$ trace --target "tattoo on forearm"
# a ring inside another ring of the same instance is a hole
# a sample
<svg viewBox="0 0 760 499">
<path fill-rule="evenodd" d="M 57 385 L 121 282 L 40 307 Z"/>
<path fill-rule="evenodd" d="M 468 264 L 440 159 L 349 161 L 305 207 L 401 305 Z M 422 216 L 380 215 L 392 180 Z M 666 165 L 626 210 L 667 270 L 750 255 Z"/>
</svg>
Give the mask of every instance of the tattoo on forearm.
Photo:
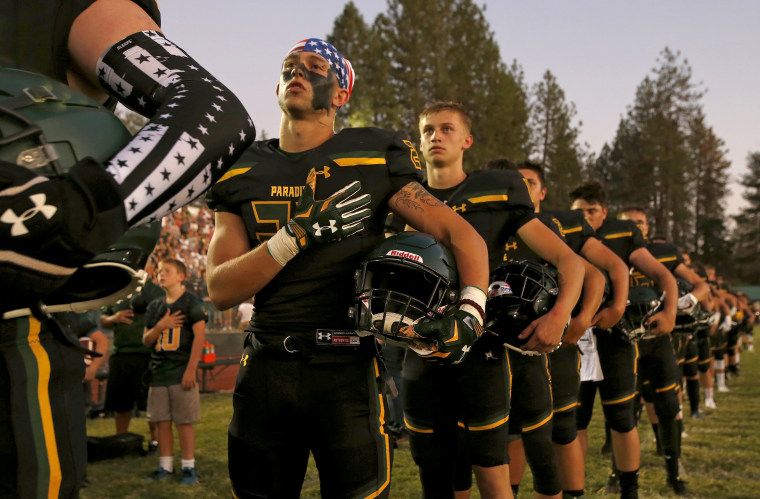
<svg viewBox="0 0 760 499">
<path fill-rule="evenodd" d="M 411 182 L 398 192 L 396 196 L 396 205 L 419 211 L 424 210 L 424 206 L 434 207 L 439 206 L 444 206 L 441 202 L 429 193 L 418 182 Z"/>
</svg>

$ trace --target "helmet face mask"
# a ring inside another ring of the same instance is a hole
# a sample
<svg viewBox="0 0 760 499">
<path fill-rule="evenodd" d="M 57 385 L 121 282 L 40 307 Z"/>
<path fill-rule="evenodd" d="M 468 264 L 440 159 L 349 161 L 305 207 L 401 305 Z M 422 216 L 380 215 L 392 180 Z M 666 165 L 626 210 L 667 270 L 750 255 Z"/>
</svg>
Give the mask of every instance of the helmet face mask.
<svg viewBox="0 0 760 499">
<path fill-rule="evenodd" d="M 390 342 L 408 346 L 421 355 L 429 355 L 437 350 L 435 344 L 411 344 L 400 331 L 403 326 L 440 318 L 448 306 L 456 302 L 458 295 L 456 290 L 458 278 L 452 255 L 429 235 L 415 232 L 404 232 L 388 238 L 368 256 L 356 273 L 355 305 L 351 312 L 359 332 L 374 334 Z"/>
<path fill-rule="evenodd" d="M 501 338 L 508 347 L 526 354 L 537 354 L 539 353 L 520 349 L 525 340 L 518 339 L 518 335 L 536 319 L 546 313 L 553 307 L 559 292 L 556 269 L 530 261 L 510 261 L 501 265 L 491 273 L 486 305 L 487 329 Z"/>
<path fill-rule="evenodd" d="M 646 324 L 646 321 L 657 312 L 661 304 L 661 300 L 656 290 L 650 287 L 642 286 L 634 286 L 629 289 L 629 293 L 624 314 L 620 321 L 613 327 L 613 331 L 620 333 L 628 342 L 636 342 L 643 338 L 654 337 L 649 334 L 651 326 Z"/>
</svg>

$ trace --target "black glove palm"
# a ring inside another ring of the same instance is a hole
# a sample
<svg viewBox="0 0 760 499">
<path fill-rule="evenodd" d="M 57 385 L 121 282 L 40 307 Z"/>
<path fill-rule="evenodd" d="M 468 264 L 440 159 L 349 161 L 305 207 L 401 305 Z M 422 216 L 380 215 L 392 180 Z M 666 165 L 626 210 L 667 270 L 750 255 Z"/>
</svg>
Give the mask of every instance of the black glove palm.
<svg viewBox="0 0 760 499">
<path fill-rule="evenodd" d="M 371 202 L 371 197 L 368 193 L 357 197 L 352 197 L 361 190 L 361 183 L 356 181 L 341 189 L 325 200 L 314 200 L 314 194 L 313 183 L 308 181 L 297 203 L 294 217 L 286 224 L 286 232 L 295 238 L 300 251 L 314 244 L 323 244 L 353 235 L 364 228 L 363 220 L 371 216 L 371 210 L 365 207 Z"/>
<path fill-rule="evenodd" d="M 471 346 L 483 333 L 483 328 L 474 315 L 462 310 L 453 309 L 442 318 L 435 320 L 403 327 L 399 331 L 400 335 L 405 336 L 413 345 L 428 344 L 431 352 L 428 356 L 445 360 L 456 365 L 463 360 L 469 351 Z"/>
</svg>

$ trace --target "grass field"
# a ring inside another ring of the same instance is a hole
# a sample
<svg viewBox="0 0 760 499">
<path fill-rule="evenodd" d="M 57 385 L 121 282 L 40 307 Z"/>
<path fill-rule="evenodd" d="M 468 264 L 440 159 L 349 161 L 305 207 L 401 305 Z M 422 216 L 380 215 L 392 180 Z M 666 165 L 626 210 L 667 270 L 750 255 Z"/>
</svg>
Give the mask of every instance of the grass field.
<svg viewBox="0 0 760 499">
<path fill-rule="evenodd" d="M 718 407 L 710 416 L 698 421 L 686 416 L 685 424 L 688 437 L 683 439 L 683 463 L 687 472 L 685 478 L 691 491 L 699 498 L 742 499 L 760 496 L 760 425 L 757 418 L 760 413 L 760 353 L 743 352 L 741 359 L 741 376 L 730 381 L 731 392 L 715 394 Z M 201 483 L 188 487 L 171 481 L 159 483 L 144 482 L 144 477 L 157 466 L 158 457 L 134 457 L 94 463 L 88 468 L 89 486 L 82 491 L 82 498 L 202 498 L 231 497 L 227 472 L 226 433 L 231 414 L 231 393 L 202 394 L 202 421 L 196 425 L 196 463 Z M 651 428 L 644 416 L 639 428 L 642 441 L 642 462 L 640 478 L 640 497 L 645 498 L 675 497 L 666 485 L 662 458 L 656 456 Z M 603 440 L 601 409 L 597 407 L 589 430 L 590 440 L 586 479 L 586 497 L 604 497 L 599 491 L 606 481 L 610 460 L 598 452 Z M 391 497 L 404 498 L 421 497 L 421 491 L 416 470 L 407 445 L 401 446 L 394 455 L 393 478 Z M 114 433 L 113 419 L 88 420 L 88 434 L 93 435 L 108 435 Z M 315 468 L 311 462 L 303 489 L 303 498 L 319 497 L 319 486 Z M 520 491 L 519 498 L 532 498 L 531 473 L 527 470 Z M 142 418 L 132 421 L 131 431 L 147 434 L 147 425 Z M 175 469 L 179 462 L 178 442 L 175 437 Z"/>
</svg>

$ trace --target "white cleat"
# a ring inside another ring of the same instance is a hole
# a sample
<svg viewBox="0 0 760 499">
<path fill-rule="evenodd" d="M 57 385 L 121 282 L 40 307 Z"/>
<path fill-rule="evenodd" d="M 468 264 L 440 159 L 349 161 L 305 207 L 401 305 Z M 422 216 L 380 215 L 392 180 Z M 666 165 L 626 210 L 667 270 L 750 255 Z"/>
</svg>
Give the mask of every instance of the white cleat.
<svg viewBox="0 0 760 499">
<path fill-rule="evenodd" d="M 705 407 L 712 409 L 716 409 L 717 408 L 715 402 L 713 398 L 704 399 L 706 400 L 704 401 Z"/>
</svg>

